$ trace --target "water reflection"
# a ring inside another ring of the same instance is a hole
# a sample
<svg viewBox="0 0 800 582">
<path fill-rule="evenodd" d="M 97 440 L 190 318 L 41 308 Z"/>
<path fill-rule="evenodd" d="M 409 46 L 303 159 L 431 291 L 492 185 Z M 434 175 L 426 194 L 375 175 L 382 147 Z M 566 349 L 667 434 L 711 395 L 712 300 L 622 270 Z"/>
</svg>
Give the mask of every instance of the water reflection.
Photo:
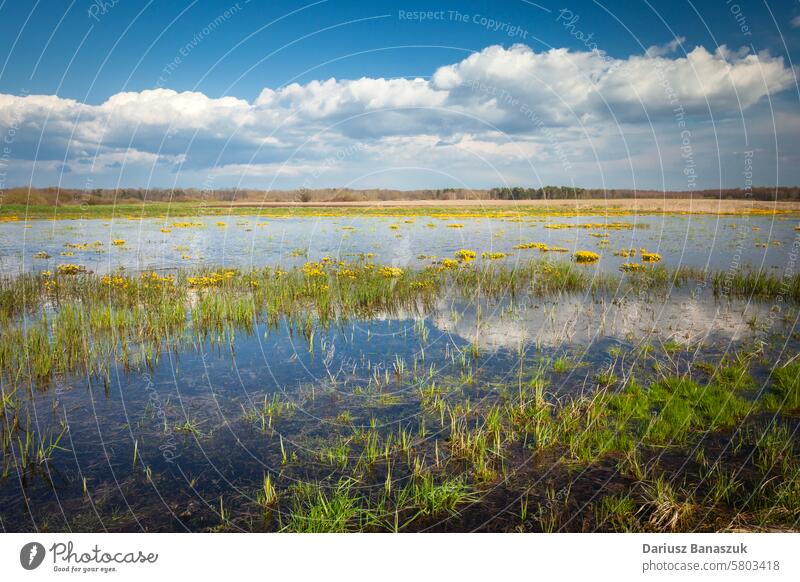
<svg viewBox="0 0 800 582">
<path fill-rule="evenodd" d="M 353 255 L 372 253 L 376 262 L 404 267 L 418 267 L 429 264 L 431 256 L 450 257 L 460 248 L 507 253 L 506 262 L 513 263 L 537 255 L 540 251 L 513 249 L 521 243 L 539 242 L 573 251 L 583 249 L 599 251 L 602 260 L 591 268 L 616 272 L 621 263 L 629 260 L 613 254 L 621 249 L 644 249 L 661 254 L 666 265 L 685 265 L 724 271 L 737 264 L 769 269 L 785 267 L 788 252 L 799 233 L 794 230 L 796 218 L 759 216 L 748 217 L 671 215 L 658 216 L 605 217 L 599 216 L 528 218 L 521 220 L 475 218 L 441 219 L 421 216 L 409 221 L 396 217 L 309 217 L 269 218 L 255 216 L 182 218 L 178 219 L 109 220 L 99 219 L 4 223 L 0 229 L 0 272 L 7 274 L 49 269 L 66 262 L 79 263 L 100 274 L 122 268 L 133 271 L 182 268 L 203 265 L 248 268 L 269 265 L 291 266 L 326 256 L 345 259 Z M 98 241 L 103 244 L 86 248 L 65 246 Z M 563 225 L 589 225 L 593 228 L 548 228 Z M 632 227 L 623 229 L 603 228 L 621 222 Z M 34 258 L 42 252 L 50 258 Z"/>
</svg>

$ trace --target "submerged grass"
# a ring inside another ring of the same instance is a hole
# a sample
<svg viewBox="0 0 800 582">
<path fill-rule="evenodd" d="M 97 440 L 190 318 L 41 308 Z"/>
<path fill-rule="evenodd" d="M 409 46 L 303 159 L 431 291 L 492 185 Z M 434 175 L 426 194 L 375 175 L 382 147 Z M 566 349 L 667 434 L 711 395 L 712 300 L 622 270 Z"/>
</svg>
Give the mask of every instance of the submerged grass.
<svg viewBox="0 0 800 582">
<path fill-rule="evenodd" d="M 399 356 L 385 369 L 372 369 L 359 395 L 369 397 L 368 414 L 343 397 L 348 388 L 339 385 L 322 395 L 271 395 L 241 408 L 241 420 L 270 447 L 278 471 L 254 477 L 252 503 L 265 529 L 306 532 L 388 531 L 482 528 L 485 520 L 493 527 L 534 531 L 593 529 L 621 531 L 676 531 L 719 528 L 720 519 L 733 527 L 790 527 L 800 514 L 800 464 L 793 426 L 775 421 L 800 409 L 800 362 L 790 361 L 775 368 L 768 388 L 759 395 L 751 371 L 756 355 L 723 358 L 715 368 L 637 378 L 612 366 L 586 372 L 588 391 L 560 398 L 550 394 L 550 374 L 572 374 L 577 365 L 565 354 L 522 372 L 524 352 L 521 348 L 519 381 L 484 387 L 469 367 L 481 356 L 476 344 L 450 358 L 462 375 L 449 379 Z M 13 458 L 26 474 L 48 463 L 63 445 L 64 428 L 38 437 L 21 397 L 29 377 L 42 390 L 53 377 L 81 370 L 106 378 L 116 361 L 130 368 L 155 365 L 162 351 L 183 342 L 214 338 L 231 341 L 235 331 L 253 332 L 257 324 L 286 325 L 307 339 L 309 352 L 326 350 L 318 328 L 354 317 L 367 318 L 394 312 L 423 313 L 443 296 L 467 298 L 531 297 L 576 292 L 666 292 L 704 274 L 654 265 L 623 275 L 596 275 L 567 261 L 534 260 L 515 268 L 469 260 L 412 271 L 360 261 L 342 262 L 324 258 L 290 270 L 269 268 L 247 271 L 217 269 L 133 276 L 123 273 L 100 277 L 89 273 L 24 276 L 0 280 L 0 354 L 3 473 L 8 478 Z M 319 397 L 326 433 L 315 432 L 313 448 L 283 437 L 296 411 L 313 407 Z M 187 442 L 211 439 L 214 431 L 205 421 L 185 417 L 164 426 Z M 214 528 L 231 528 L 252 516 L 221 495 Z M 393 406 L 416 407 L 415 424 L 389 425 L 374 413 Z M 661 350 L 640 350 L 643 359 L 687 357 L 686 345 L 666 342 Z M 596 469 L 604 470 L 602 481 L 621 483 L 626 491 L 596 490 Z M 543 474 L 561 473 L 562 484 L 530 488 Z M 785 293 L 786 286 L 762 282 L 763 293 Z M 715 451 L 706 442 L 724 434 L 733 435 Z M 137 439 L 133 453 L 134 465 L 146 456 Z M 577 476 L 586 475 L 590 488 L 578 493 Z M 608 350 L 616 363 L 625 361 L 621 347 Z M 425 326 L 413 330 L 424 346 Z"/>
<path fill-rule="evenodd" d="M 725 295 L 735 297 L 757 299 L 775 299 L 780 298 L 784 300 L 795 301 L 800 300 L 800 277 L 795 274 L 781 276 L 777 276 L 767 272 L 748 269 L 741 269 L 733 271 L 716 273 L 711 277 L 714 293 L 719 296 Z"/>
<path fill-rule="evenodd" d="M 605 386 L 593 393 L 554 400 L 543 397 L 546 384 L 538 371 L 531 380 L 499 391 L 499 398 L 473 403 L 467 394 L 455 399 L 452 391 L 434 383 L 418 390 L 420 410 L 437 438 L 415 438 L 403 427 L 382 434 L 373 422 L 369 430 L 351 426 L 354 434 L 338 461 L 331 446 L 330 466 L 338 468 L 334 482 L 294 485 L 280 496 L 290 517 L 283 525 L 284 531 L 391 531 L 463 528 L 474 512 L 514 530 L 531 531 L 589 530 L 652 531 L 718 530 L 725 519 L 735 528 L 790 527 L 800 513 L 800 461 L 793 431 L 788 425 L 774 422 L 760 430 L 761 414 L 775 404 L 768 397 L 752 400 L 755 383 L 749 372 L 750 357 L 725 359 L 714 374 L 665 376 L 645 384 L 630 380 L 620 387 Z M 583 474 L 595 467 L 615 467 L 629 491 L 623 494 L 591 490 L 590 501 L 575 499 L 572 484 L 520 492 L 520 512 L 506 522 L 492 500 L 498 490 L 520 486 L 535 478 L 537 465 L 547 475 L 565 467 L 569 475 Z M 704 442 L 733 430 L 726 452 L 707 461 Z M 776 375 L 772 390 L 782 393 L 796 376 L 791 364 Z"/>
<path fill-rule="evenodd" d="M 162 350 L 172 348 L 188 337 L 232 337 L 235 329 L 250 333 L 260 322 L 275 326 L 283 318 L 309 339 L 309 350 L 313 350 L 314 327 L 355 317 L 364 318 L 401 312 L 422 314 L 431 310 L 439 298 L 449 294 L 466 299 L 553 295 L 588 291 L 596 295 L 628 289 L 634 292 L 665 292 L 703 274 L 689 269 L 670 270 L 658 265 L 630 275 L 593 275 L 569 262 L 536 259 L 515 267 L 465 261 L 452 267 L 439 265 L 413 271 L 373 264 L 367 260 L 337 261 L 327 258 L 292 269 L 266 268 L 247 271 L 211 269 L 130 275 L 123 272 L 102 276 L 87 273 L 26 275 L 0 279 L 0 369 L 17 378 L 21 374 L 39 378 L 79 370 L 102 373 L 115 361 L 129 367 L 155 364 Z"/>
<path fill-rule="evenodd" d="M 672 374 L 642 383 L 622 374 L 613 385 L 604 382 L 592 392 L 555 398 L 549 391 L 549 380 L 559 373 L 547 361 L 516 385 L 492 386 L 490 398 L 472 398 L 483 386 L 465 389 L 462 378 L 417 376 L 417 365 L 396 364 L 393 382 L 420 386 L 401 397 L 419 410 L 415 424 L 389 424 L 372 416 L 358 421 L 350 411 L 354 403 L 346 398 L 339 401 L 302 392 L 268 397 L 242 409 L 241 420 L 272 444 L 279 472 L 263 474 L 252 495 L 253 509 L 232 505 L 227 495 L 211 529 L 249 528 L 304 532 L 396 531 L 481 529 L 535 531 L 607 530 L 612 531 L 675 531 L 790 527 L 800 514 L 800 461 L 794 424 L 775 420 L 774 412 L 790 415 L 798 370 L 793 362 L 777 368 L 769 388 L 760 399 L 750 370 L 754 357 L 725 358 L 712 374 Z M 3 387 L 2 426 L 19 425 L 18 437 L 2 430 L 5 461 L 17 458 L 30 473 L 61 449 L 59 432 L 40 439 L 23 415 L 18 392 Z M 283 439 L 297 409 L 311 411 L 318 398 L 331 426 L 311 443 Z M 171 431 L 201 440 L 213 438 L 202 422 L 184 417 Z M 561 475 L 561 482 L 531 487 L 546 475 Z M 599 487 L 591 472 L 600 469 L 609 488 Z M 133 452 L 134 464 L 145 457 L 137 439 Z M 384 378 L 370 389 L 380 395 L 390 381 Z M 727 434 L 723 448 L 706 444 Z"/>
</svg>

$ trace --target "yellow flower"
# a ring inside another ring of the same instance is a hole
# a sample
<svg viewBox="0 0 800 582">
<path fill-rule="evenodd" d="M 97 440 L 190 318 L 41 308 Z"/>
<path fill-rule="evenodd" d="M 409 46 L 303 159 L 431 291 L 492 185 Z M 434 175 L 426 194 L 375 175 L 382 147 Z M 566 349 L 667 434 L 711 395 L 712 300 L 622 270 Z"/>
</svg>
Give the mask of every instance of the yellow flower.
<svg viewBox="0 0 800 582">
<path fill-rule="evenodd" d="M 441 260 L 440 267 L 441 270 L 448 269 L 454 269 L 459 266 L 459 262 L 453 259 L 446 258 Z"/>
<path fill-rule="evenodd" d="M 188 277 L 187 281 L 191 287 L 201 288 L 216 287 L 220 286 L 225 280 L 229 280 L 236 275 L 236 271 L 231 270 L 220 272 L 211 272 L 206 276 L 192 277 Z"/>
<path fill-rule="evenodd" d="M 594 252 L 590 251 L 581 250 L 574 253 L 573 257 L 576 262 L 581 263 L 593 263 L 600 259 L 600 255 Z"/>
<path fill-rule="evenodd" d="M 124 246 L 126 241 L 122 239 L 115 239 L 112 241 L 112 245 L 117 246 Z"/>
<path fill-rule="evenodd" d="M 547 245 L 544 243 L 530 242 L 528 243 L 522 243 L 515 246 L 512 248 L 521 250 L 528 249 L 532 249 L 536 248 L 542 251 L 546 251 L 549 250 Z"/>
<path fill-rule="evenodd" d="M 612 229 L 618 230 L 625 229 L 631 229 L 635 226 L 633 223 L 619 222 L 614 222 L 610 223 L 586 223 L 580 224 L 558 223 L 553 223 L 544 225 L 544 228 L 551 229 L 568 229 L 572 228 L 595 229 L 601 229 L 605 230 Z M 600 235 L 602 236 L 608 236 L 607 235 Z"/>
<path fill-rule="evenodd" d="M 626 262 L 628 263 L 624 263 L 620 266 L 620 270 L 627 272 L 632 272 L 637 271 L 642 269 L 644 267 L 639 263 Z"/>
<path fill-rule="evenodd" d="M 379 272 L 383 277 L 388 278 L 397 278 L 403 276 L 403 269 L 396 267 L 383 266 L 379 268 Z"/>
<path fill-rule="evenodd" d="M 57 270 L 58 274 L 63 275 L 74 275 L 86 272 L 86 267 L 81 265 L 73 264 L 62 264 L 57 266 Z"/>
<path fill-rule="evenodd" d="M 325 275 L 321 265 L 315 262 L 308 262 L 303 265 L 303 270 L 304 274 L 308 277 L 321 277 Z"/>
<path fill-rule="evenodd" d="M 457 259 L 461 260 L 466 262 L 474 260 L 477 256 L 476 252 L 472 250 L 466 249 L 461 249 L 456 251 L 455 255 Z"/>
<path fill-rule="evenodd" d="M 501 259 L 506 257 L 506 253 L 500 252 L 483 252 L 481 256 L 484 259 L 492 260 L 496 260 Z"/>
<path fill-rule="evenodd" d="M 161 276 L 156 272 L 149 273 L 142 273 L 140 277 L 145 287 L 149 287 L 149 284 L 152 283 L 158 286 L 166 285 L 167 284 L 172 285 L 174 282 L 174 277 L 171 275 Z"/>
<path fill-rule="evenodd" d="M 656 253 L 651 253 L 647 252 L 642 248 L 641 254 L 641 258 L 643 262 L 657 262 L 661 261 L 662 256 Z"/>
<path fill-rule="evenodd" d="M 115 275 L 113 276 L 106 275 L 101 278 L 101 284 L 113 287 L 120 288 L 127 288 L 129 283 L 128 279 L 122 276 Z"/>
<path fill-rule="evenodd" d="M 100 249 L 104 244 L 100 241 L 96 241 L 91 243 L 65 243 L 63 247 L 70 249 L 77 249 L 81 250 L 94 249 Z"/>
</svg>

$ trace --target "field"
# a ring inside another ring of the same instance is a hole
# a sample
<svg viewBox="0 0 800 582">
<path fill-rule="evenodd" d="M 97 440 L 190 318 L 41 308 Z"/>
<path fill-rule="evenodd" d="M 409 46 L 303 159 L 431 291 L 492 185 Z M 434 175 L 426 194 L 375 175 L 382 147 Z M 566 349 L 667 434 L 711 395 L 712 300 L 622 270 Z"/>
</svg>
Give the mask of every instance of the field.
<svg viewBox="0 0 800 582">
<path fill-rule="evenodd" d="M 0 523 L 4 531 L 283 531 L 288 532 L 513 531 L 796 531 L 800 517 L 800 362 L 798 351 L 800 217 L 797 204 L 738 201 L 585 201 L 508 204 L 498 202 L 304 206 L 166 204 L 71 207 L 2 207 L 0 276 Z"/>
<path fill-rule="evenodd" d="M 7 203 L 0 205 L 0 219 L 64 219 L 168 217 L 220 215 L 301 216 L 370 216 L 395 215 L 399 216 L 474 215 L 490 217 L 499 213 L 523 216 L 551 216 L 555 214 L 587 215 L 676 214 L 730 214 L 734 215 L 800 213 L 800 201 L 771 201 L 698 198 L 694 199 L 648 198 L 623 199 L 539 200 L 416 200 L 412 202 L 403 200 L 348 202 L 299 202 L 293 203 L 251 200 L 222 202 L 218 200 L 169 202 L 81 204 L 66 204 L 62 205 L 42 204 Z"/>
</svg>

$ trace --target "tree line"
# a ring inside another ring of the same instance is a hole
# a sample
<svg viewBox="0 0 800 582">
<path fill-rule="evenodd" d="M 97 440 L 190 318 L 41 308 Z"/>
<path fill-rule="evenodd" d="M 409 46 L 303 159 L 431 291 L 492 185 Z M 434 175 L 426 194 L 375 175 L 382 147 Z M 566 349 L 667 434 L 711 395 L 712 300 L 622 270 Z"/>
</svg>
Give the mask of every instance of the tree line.
<svg viewBox="0 0 800 582">
<path fill-rule="evenodd" d="M 38 188 L 18 187 L 0 191 L 0 204 L 19 204 L 56 206 L 82 204 L 92 205 L 137 202 L 205 202 L 210 204 L 231 202 L 254 203 L 301 203 L 448 200 L 551 200 L 578 199 L 675 198 L 749 199 L 759 201 L 800 201 L 800 186 L 778 187 L 755 187 L 749 190 L 739 188 L 706 190 L 694 192 L 618 189 L 599 189 L 563 186 L 524 187 L 518 186 L 483 189 L 447 188 L 408 190 L 384 189 L 368 189 L 358 190 L 346 188 L 302 189 L 292 190 L 224 189 L 207 190 L 192 188 L 153 189 L 131 188 L 105 189 Z"/>
</svg>

